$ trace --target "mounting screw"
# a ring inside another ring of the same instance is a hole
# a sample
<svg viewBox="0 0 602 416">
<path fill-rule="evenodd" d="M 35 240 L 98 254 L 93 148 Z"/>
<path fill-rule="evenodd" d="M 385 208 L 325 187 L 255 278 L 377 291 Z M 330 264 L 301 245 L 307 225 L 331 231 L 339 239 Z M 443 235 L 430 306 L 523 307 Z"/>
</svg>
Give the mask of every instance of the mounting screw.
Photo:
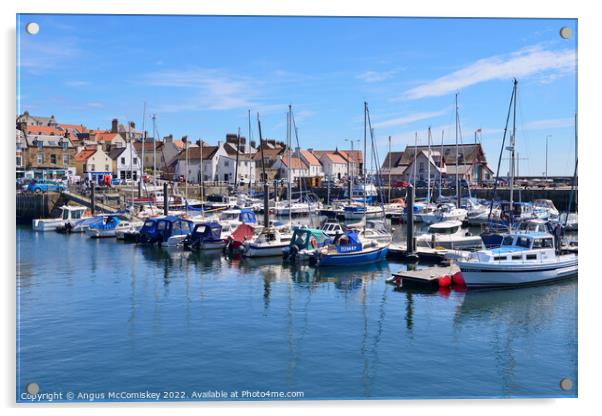
<svg viewBox="0 0 602 416">
<path fill-rule="evenodd" d="M 37 383 L 30 383 L 26 385 L 26 390 L 28 394 L 32 395 L 36 395 L 39 391 L 39 387 Z"/>
<path fill-rule="evenodd" d="M 565 391 L 568 391 L 572 389 L 573 385 L 572 380 L 569 378 L 562 378 L 560 382 L 560 388 Z"/>
<path fill-rule="evenodd" d="M 27 33 L 31 35 L 37 35 L 40 29 L 39 24 L 38 24 L 34 22 L 31 22 L 27 24 L 25 28 Z"/>
<path fill-rule="evenodd" d="M 564 39 L 570 39 L 572 35 L 572 31 L 571 28 L 565 26 L 560 29 L 560 36 Z"/>
</svg>

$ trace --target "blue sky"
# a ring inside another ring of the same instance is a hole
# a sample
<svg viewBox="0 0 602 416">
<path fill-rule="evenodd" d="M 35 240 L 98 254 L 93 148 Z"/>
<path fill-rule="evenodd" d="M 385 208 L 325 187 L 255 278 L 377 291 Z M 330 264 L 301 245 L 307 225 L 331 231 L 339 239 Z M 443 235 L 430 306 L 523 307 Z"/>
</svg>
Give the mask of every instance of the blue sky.
<svg viewBox="0 0 602 416">
<path fill-rule="evenodd" d="M 545 140 L 550 134 L 548 168 L 549 175 L 572 175 L 574 152 L 574 115 L 577 109 L 576 96 L 577 24 L 575 20 L 519 19 L 334 18 L 50 15 L 17 15 L 18 110 L 41 115 L 54 114 L 61 123 L 83 123 L 90 128 L 109 128 L 112 118 L 135 121 L 139 128 L 142 124 L 144 101 L 147 105 L 147 130 L 152 112 L 156 114 L 159 133 L 217 142 L 240 127 L 247 136 L 247 110 L 252 109 L 254 137 L 258 138 L 254 114 L 260 112 L 264 137 L 285 139 L 287 105 L 292 103 L 302 148 L 350 148 L 345 139 L 363 138 L 363 101 L 368 102 L 381 158 L 386 154 L 389 134 L 395 151 L 413 143 L 416 130 L 421 144 L 426 144 L 426 129 L 432 125 L 434 143 L 441 143 L 442 130 L 447 144 L 454 142 L 454 95 L 458 93 L 463 143 L 474 143 L 474 130 L 482 128 L 482 142 L 491 166 L 495 171 L 514 75 L 520 80 L 516 130 L 521 174 L 541 175 L 545 168 Z M 24 25 L 32 20 L 40 24 L 40 31 L 35 37 L 25 33 Z M 565 25 L 573 29 L 573 37 L 567 41 L 559 36 L 559 29 Z"/>
</svg>

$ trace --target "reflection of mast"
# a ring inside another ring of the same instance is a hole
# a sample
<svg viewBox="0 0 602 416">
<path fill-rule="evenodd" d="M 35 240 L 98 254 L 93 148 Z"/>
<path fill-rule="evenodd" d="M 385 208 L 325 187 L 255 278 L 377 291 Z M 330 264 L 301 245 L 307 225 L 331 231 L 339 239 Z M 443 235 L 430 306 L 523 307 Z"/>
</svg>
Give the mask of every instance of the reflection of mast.
<svg viewBox="0 0 602 416">
<path fill-rule="evenodd" d="M 413 296 L 411 291 L 406 291 L 406 327 L 410 332 L 413 328 Z"/>
</svg>

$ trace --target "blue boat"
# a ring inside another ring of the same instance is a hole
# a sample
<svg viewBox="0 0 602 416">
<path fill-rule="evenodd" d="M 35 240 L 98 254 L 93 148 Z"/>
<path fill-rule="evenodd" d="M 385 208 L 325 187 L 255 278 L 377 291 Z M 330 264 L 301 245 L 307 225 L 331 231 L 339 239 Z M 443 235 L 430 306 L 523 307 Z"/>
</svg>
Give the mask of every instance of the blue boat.
<svg viewBox="0 0 602 416">
<path fill-rule="evenodd" d="M 226 245 L 225 239 L 221 237 L 222 227 L 216 220 L 211 222 L 203 223 L 195 225 L 193 232 L 187 236 L 183 243 L 185 248 L 193 250 L 223 249 Z"/>
<path fill-rule="evenodd" d="M 186 237 L 193 232 L 193 222 L 176 216 L 160 216 L 162 217 L 151 218 L 147 219 L 141 229 L 137 238 L 137 242 L 143 244 L 157 244 L 163 246 L 175 247 L 182 244 Z"/>
<path fill-rule="evenodd" d="M 358 233 L 354 231 L 349 231 L 335 238 L 334 243 L 315 251 L 314 255 L 310 258 L 310 263 L 317 267 L 340 266 L 353 266 L 369 264 L 379 262 L 385 259 L 388 251 L 389 244 L 383 244 L 375 241 L 367 242 L 362 242 L 359 237 Z"/>
</svg>

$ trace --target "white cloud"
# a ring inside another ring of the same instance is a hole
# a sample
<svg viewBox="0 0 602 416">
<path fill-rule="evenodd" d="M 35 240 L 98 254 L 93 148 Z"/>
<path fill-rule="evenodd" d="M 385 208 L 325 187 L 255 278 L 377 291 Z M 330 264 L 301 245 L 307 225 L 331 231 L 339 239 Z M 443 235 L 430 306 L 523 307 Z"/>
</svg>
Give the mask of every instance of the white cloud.
<svg viewBox="0 0 602 416">
<path fill-rule="evenodd" d="M 546 119 L 531 121 L 524 124 L 523 128 L 526 130 L 533 130 L 546 129 L 561 128 L 570 127 L 574 126 L 574 118 L 568 118 L 550 119 Z"/>
<path fill-rule="evenodd" d="M 356 79 L 359 79 L 366 82 L 371 83 L 384 81 L 390 79 L 394 75 L 396 71 L 383 71 L 379 72 L 375 71 L 367 71 L 360 74 L 356 75 Z"/>
<path fill-rule="evenodd" d="M 567 49 L 555 51 L 546 50 L 539 46 L 534 46 L 529 48 L 523 49 L 508 55 L 493 56 L 479 60 L 454 72 L 408 90 L 404 93 L 403 98 L 412 99 L 440 96 L 455 92 L 463 88 L 483 82 L 494 80 L 505 80 L 513 78 L 523 78 L 537 74 L 545 74 L 547 81 L 551 82 L 559 76 L 573 72 L 576 68 L 576 52 L 572 49 Z"/>
<path fill-rule="evenodd" d="M 397 126 L 405 125 L 410 124 L 414 122 L 433 118 L 447 114 L 449 111 L 449 109 L 443 109 L 443 110 L 432 112 L 420 112 L 412 114 L 373 123 L 373 128 L 381 128 Z"/>
<path fill-rule="evenodd" d="M 188 88 L 194 91 L 195 98 L 180 103 L 163 105 L 156 111 L 167 112 L 190 111 L 203 109 L 210 110 L 226 110 L 251 107 L 253 103 L 249 100 L 257 96 L 258 83 L 254 80 L 242 77 L 236 77 L 216 69 L 195 68 L 187 70 L 171 70 L 158 72 L 147 75 L 146 80 L 154 86 L 177 88 Z"/>
</svg>

